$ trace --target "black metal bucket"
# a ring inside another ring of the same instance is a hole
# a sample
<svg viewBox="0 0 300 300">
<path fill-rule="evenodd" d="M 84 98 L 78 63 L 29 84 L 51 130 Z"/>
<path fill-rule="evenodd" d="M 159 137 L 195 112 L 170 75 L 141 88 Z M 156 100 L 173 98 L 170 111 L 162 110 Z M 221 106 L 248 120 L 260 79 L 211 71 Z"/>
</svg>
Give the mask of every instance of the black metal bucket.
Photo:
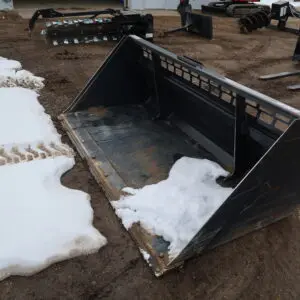
<svg viewBox="0 0 300 300">
<path fill-rule="evenodd" d="M 71 105 L 60 117 L 61 122 L 81 156 L 86 160 L 94 176 L 105 192 L 109 200 L 119 199 L 122 188 L 129 186 L 137 188 L 165 179 L 174 162 L 174 154 L 179 153 L 186 156 L 211 159 L 230 172 L 230 176 L 220 183 L 234 188 L 232 193 L 191 240 L 184 250 L 174 259 L 170 259 L 168 251 L 168 242 L 148 232 L 137 223 L 129 231 L 140 247 L 150 255 L 150 262 L 155 274 L 159 276 L 190 258 L 212 248 L 267 225 L 291 214 L 300 201 L 298 175 L 300 168 L 300 161 L 298 154 L 300 147 L 300 111 L 220 75 L 196 62 L 176 55 L 136 36 L 129 36 L 122 39 Z"/>
<path fill-rule="evenodd" d="M 299 33 L 300 34 L 299 32 L 298 36 L 296 44 L 293 55 L 292 60 L 295 61 L 300 61 L 300 37 Z M 298 31 L 300 32 L 300 30 Z"/>
</svg>

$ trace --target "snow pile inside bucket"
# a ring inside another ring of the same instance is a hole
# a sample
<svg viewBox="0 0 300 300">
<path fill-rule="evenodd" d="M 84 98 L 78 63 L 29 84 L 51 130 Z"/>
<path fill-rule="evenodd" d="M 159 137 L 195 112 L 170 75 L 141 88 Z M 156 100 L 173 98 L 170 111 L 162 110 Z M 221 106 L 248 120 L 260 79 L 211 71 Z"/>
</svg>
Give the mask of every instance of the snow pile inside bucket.
<svg viewBox="0 0 300 300">
<path fill-rule="evenodd" d="M 233 189 L 221 187 L 215 180 L 220 176 L 226 176 L 229 174 L 216 163 L 205 159 L 199 159 L 183 157 L 174 164 L 170 171 L 168 178 L 156 184 L 146 186 L 140 189 L 125 188 L 123 191 L 131 195 L 122 196 L 120 200 L 111 202 L 127 231 L 134 223 L 140 223 L 140 225 L 151 233 L 163 237 L 166 241 L 170 242 L 169 249 L 169 254 L 170 258 L 175 258 L 205 224 L 213 214 L 233 191 Z"/>
</svg>

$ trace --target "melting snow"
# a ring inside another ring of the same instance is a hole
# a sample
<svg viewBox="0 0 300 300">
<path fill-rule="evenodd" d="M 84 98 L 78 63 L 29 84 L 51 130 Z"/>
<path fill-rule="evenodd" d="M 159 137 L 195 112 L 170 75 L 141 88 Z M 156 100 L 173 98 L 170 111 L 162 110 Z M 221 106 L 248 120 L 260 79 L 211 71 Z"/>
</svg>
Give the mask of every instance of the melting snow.
<svg viewBox="0 0 300 300">
<path fill-rule="evenodd" d="M 2 57 L 0 57 L 0 70 L 20 70 L 22 67 L 21 63 L 18 61 L 14 60 L 10 60 L 6 58 Z"/>
<path fill-rule="evenodd" d="M 0 280 L 12 275 L 30 275 L 43 269 L 53 263 L 80 255 L 93 253 L 106 244 L 106 239 L 92 226 L 93 216 L 93 211 L 90 205 L 90 196 L 83 192 L 69 189 L 61 185 L 60 180 L 61 175 L 73 167 L 75 159 L 61 156 L 55 158 L 51 158 L 0 167 L 0 235 L 1 239 L 0 256 Z"/>
<path fill-rule="evenodd" d="M 46 114 L 44 108 L 38 101 L 38 95 L 35 91 L 23 88 L 18 87 L 14 88 L 0 88 L 0 104 L 2 108 L 0 111 L 0 145 L 19 143 L 18 144 L 48 143 L 53 142 L 55 143 L 60 142 L 60 136 L 54 126 L 49 115 Z"/>
<path fill-rule="evenodd" d="M 151 263 L 149 261 L 151 257 L 150 258 L 150 254 L 141 248 L 139 248 L 140 252 L 147 263 L 151 266 Z"/>
<path fill-rule="evenodd" d="M 83 192 L 69 189 L 61 185 L 60 177 L 74 166 L 74 159 L 70 150 L 67 146 L 61 143 L 61 139 L 50 118 L 38 101 L 38 94 L 34 91 L 43 87 L 43 78 L 37 77 L 25 70 L 21 70 L 22 66 L 18 61 L 10 60 L 0 57 L 0 102 L 1 106 L 0 117 L 0 233 L 1 240 L 0 255 L 0 281 L 12 275 L 31 275 L 56 262 L 77 256 L 96 252 L 107 243 L 106 238 L 93 227 L 93 211 L 91 207 L 89 195 Z M 33 155 L 21 154 L 29 147 Z M 35 148 L 39 144 L 50 145 L 50 147 Z"/>
<path fill-rule="evenodd" d="M 15 87 L 19 86 L 29 88 L 35 90 L 41 90 L 44 86 L 44 78 L 35 76 L 30 72 L 26 70 L 21 70 L 22 66 L 18 61 L 6 59 L 7 58 L 0 57 L 0 87 Z"/>
<path fill-rule="evenodd" d="M 170 258 L 177 256 L 205 223 L 231 193 L 234 189 L 221 187 L 215 180 L 220 176 L 226 176 L 229 174 L 217 164 L 208 160 L 183 157 L 175 163 L 171 169 L 167 179 L 156 184 L 146 186 L 138 190 L 128 189 L 127 187 L 124 191 L 133 195 L 122 196 L 120 200 L 111 202 L 127 230 L 135 223 L 139 222 L 144 228 L 152 233 L 163 237 L 165 240 L 170 242 L 169 251 Z"/>
</svg>

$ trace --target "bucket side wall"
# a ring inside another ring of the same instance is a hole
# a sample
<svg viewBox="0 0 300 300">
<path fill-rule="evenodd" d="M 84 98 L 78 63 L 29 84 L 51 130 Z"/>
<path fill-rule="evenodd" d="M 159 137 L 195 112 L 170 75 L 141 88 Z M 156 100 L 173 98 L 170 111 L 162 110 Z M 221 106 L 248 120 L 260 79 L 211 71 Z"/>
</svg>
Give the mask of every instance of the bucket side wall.
<svg viewBox="0 0 300 300">
<path fill-rule="evenodd" d="M 218 245 L 223 244 L 250 231 L 261 228 L 282 218 L 290 214 L 300 203 L 299 197 L 300 191 L 299 179 L 300 161 L 298 154 L 300 150 L 300 120 L 295 120 L 285 133 L 280 137 L 270 149 L 262 158 L 242 180 L 229 197 L 221 206 L 191 241 L 178 257 L 172 261 L 170 265 L 183 261 L 199 253 L 208 248 L 213 248 Z"/>
<path fill-rule="evenodd" d="M 123 105 L 130 104 L 137 104 L 145 101 L 149 93 L 146 81 L 136 59 L 139 55 L 139 49 L 131 39 L 124 38 L 112 52 L 81 93 L 75 100 L 76 105 L 72 107 L 72 111 L 76 111 L 85 110 L 92 107 L 103 106 Z"/>
</svg>

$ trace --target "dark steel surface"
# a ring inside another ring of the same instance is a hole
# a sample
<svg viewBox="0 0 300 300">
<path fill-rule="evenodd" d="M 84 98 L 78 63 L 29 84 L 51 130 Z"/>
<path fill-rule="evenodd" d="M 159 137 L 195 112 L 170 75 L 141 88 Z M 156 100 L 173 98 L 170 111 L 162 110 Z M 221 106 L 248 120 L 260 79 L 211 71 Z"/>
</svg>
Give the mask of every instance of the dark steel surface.
<svg viewBox="0 0 300 300">
<path fill-rule="evenodd" d="M 181 18 L 181 27 L 169 30 L 164 32 L 164 34 L 169 34 L 182 31 L 188 32 L 194 34 L 195 34 L 204 38 L 211 39 L 213 38 L 213 24 L 212 17 L 199 14 L 192 13 L 191 6 L 188 6 L 188 9 L 182 10 L 184 11 L 179 11 Z"/>
<path fill-rule="evenodd" d="M 300 114 L 298 110 L 250 89 L 217 74 L 194 61 L 179 58 L 174 54 L 135 36 L 130 36 L 122 39 L 64 114 L 68 119 L 72 118 L 72 134 L 78 136 L 89 135 L 89 143 L 106 157 L 105 163 L 130 186 L 138 187 L 164 179 L 176 158 L 183 156 L 204 157 L 219 163 L 231 173 L 229 185 L 235 188 L 233 192 L 207 222 L 174 261 L 170 262 L 166 259 L 164 267 L 160 267 L 160 274 L 208 248 L 213 247 L 238 236 L 243 232 L 248 232 L 284 217 L 299 203 L 298 179 L 297 175 L 300 167 L 300 161 L 296 158 L 300 148 Z M 138 241 L 151 246 L 151 259 L 160 262 L 159 249 L 166 251 L 167 243 L 158 237 L 150 237 L 140 229 Z M 117 88 L 111 88 L 111 82 L 118 82 Z M 84 149 L 85 138 L 81 140 Z M 96 159 L 92 165 L 98 165 Z M 79 129 L 85 134 L 78 134 Z"/>
<path fill-rule="evenodd" d="M 300 111 L 297 109 L 287 105 L 266 95 L 254 90 L 247 87 L 221 75 L 210 69 L 200 67 L 195 67 L 187 63 L 182 63 L 182 66 L 195 73 L 205 77 L 205 78 L 213 80 L 215 83 L 219 84 L 233 92 L 234 92 L 247 99 L 256 101 L 270 107 L 270 108 L 275 110 L 278 109 L 278 112 L 292 116 L 296 118 L 300 118 Z M 127 39 L 134 39 L 136 43 L 166 57 L 174 61 L 179 63 L 177 55 L 169 51 L 154 44 L 144 40 L 136 36 L 132 36 Z"/>
<path fill-rule="evenodd" d="M 196 34 L 208 39 L 213 39 L 213 24 L 212 17 L 193 13 L 192 12 L 189 16 L 189 23 L 187 29 L 186 29 L 188 32 Z"/>
<path fill-rule="evenodd" d="M 120 75 L 110 71 L 106 71 L 108 64 L 111 69 L 117 69 L 130 67 L 133 73 L 132 76 L 137 84 L 129 80 L 125 83 L 118 81 L 118 85 L 121 85 L 120 89 L 122 90 L 124 85 L 130 87 L 126 90 L 134 89 L 138 91 L 133 92 L 138 96 L 142 94 L 137 95 L 145 86 L 144 81 L 142 84 L 143 72 L 138 65 L 138 61 L 141 61 L 141 49 L 146 48 L 149 52 L 153 52 L 180 65 L 180 68 L 187 68 L 188 72 L 192 72 L 199 76 L 203 76 L 205 79 L 213 81 L 216 86 L 220 85 L 224 89 L 228 89 L 231 93 L 235 93 L 248 99 L 256 102 L 287 117 L 300 118 L 300 112 L 299 110 L 259 92 L 249 88 L 221 75 L 210 69 L 205 68 L 200 64 L 197 66 L 186 61 L 180 60 L 177 55 L 148 41 L 133 35 L 123 38 L 115 48 L 111 52 L 107 59 L 102 65 L 80 93 L 66 110 L 67 111 L 74 109 L 81 109 L 81 102 L 87 101 L 85 105 L 89 106 L 94 93 L 94 89 L 98 90 L 97 86 L 92 84 L 101 77 L 101 85 L 110 82 L 112 78 L 120 77 L 124 78 L 125 73 L 119 72 Z M 106 95 L 114 100 L 117 89 L 109 89 L 109 91 L 105 91 Z M 89 99 L 85 96 L 88 90 Z M 126 55 L 126 61 L 122 58 Z M 128 71 L 125 76 L 129 76 Z M 139 84 L 143 85 L 139 89 Z M 105 78 L 103 75 L 105 72 Z M 113 93 L 110 97 L 110 93 Z M 140 97 L 138 101 L 142 99 Z M 140 75 L 137 74 L 139 71 Z"/>
<path fill-rule="evenodd" d="M 170 169 L 174 163 L 174 155 L 179 154 L 186 156 L 207 158 L 214 161 L 213 156 L 193 144 L 189 138 L 178 129 L 167 124 L 163 121 L 152 121 L 151 115 L 141 106 L 135 105 L 126 105 L 122 106 L 105 107 L 77 113 L 69 115 L 69 120 L 73 117 L 72 124 L 74 128 L 84 128 L 94 142 L 103 152 L 106 158 L 111 163 L 125 183 L 129 186 L 140 188 L 148 184 L 152 184 L 167 178 Z"/>
<path fill-rule="evenodd" d="M 261 222 L 262 225 L 256 227 L 261 228 L 265 219 L 270 223 L 277 220 L 282 216 L 286 216 L 286 212 L 295 209 L 300 203 L 299 195 L 300 189 L 298 179 L 298 174 L 300 166 L 300 161 L 297 157 L 300 149 L 300 120 L 296 120 L 247 175 L 238 185 L 233 192 L 202 228 L 183 251 L 171 264 L 175 264 L 192 256 L 202 251 L 207 247 L 214 247 L 215 244 L 220 244 L 224 241 L 228 241 L 234 236 L 236 232 L 250 224 Z"/>
<path fill-rule="evenodd" d="M 211 153 L 216 153 L 215 149 L 222 149 L 217 157 L 220 162 L 241 175 L 255 163 L 275 141 L 281 133 L 274 123 L 278 121 L 278 113 L 286 112 L 276 109 L 271 112 L 267 112 L 258 101 L 251 107 L 246 97 L 244 111 L 237 113 L 246 119 L 243 125 L 249 132 L 244 140 L 235 137 L 240 131 L 235 130 L 236 112 L 234 102 L 242 97 L 224 89 L 224 86 L 217 85 L 217 82 L 207 81 L 200 82 L 203 78 L 203 73 L 208 71 L 204 67 L 186 59 L 176 58 L 173 62 L 154 51 L 147 52 L 131 39 L 124 39 L 113 52 L 108 59 L 75 101 L 69 111 L 78 111 L 99 105 L 142 104 L 151 112 L 153 118 L 168 119 L 175 115 L 178 119 L 188 124 L 199 133 L 197 143 Z M 235 166 L 228 166 L 228 155 L 234 158 L 234 148 L 237 141 L 242 148 L 247 149 L 247 153 L 242 155 L 247 161 L 247 169 L 241 162 Z M 265 121 L 261 117 L 262 113 L 269 113 L 268 117 L 273 119 L 272 124 L 262 123 Z M 116 79 L 119 83 L 118 89 L 111 89 L 109 83 Z M 186 73 L 179 76 L 175 71 L 175 67 L 181 67 L 181 72 Z M 253 109 L 255 113 L 251 115 L 247 113 L 245 117 L 245 109 Z M 286 126 L 292 121 L 292 115 L 286 122 Z M 101 90 L 101 98 L 97 91 Z M 195 136 L 195 134 L 186 133 L 191 136 Z M 210 143 L 205 142 L 204 136 Z M 190 70 L 184 66 L 189 65 Z"/>
<path fill-rule="evenodd" d="M 296 45 L 294 51 L 292 60 L 295 61 L 300 61 L 300 36 L 299 34 L 297 40 Z"/>
</svg>

